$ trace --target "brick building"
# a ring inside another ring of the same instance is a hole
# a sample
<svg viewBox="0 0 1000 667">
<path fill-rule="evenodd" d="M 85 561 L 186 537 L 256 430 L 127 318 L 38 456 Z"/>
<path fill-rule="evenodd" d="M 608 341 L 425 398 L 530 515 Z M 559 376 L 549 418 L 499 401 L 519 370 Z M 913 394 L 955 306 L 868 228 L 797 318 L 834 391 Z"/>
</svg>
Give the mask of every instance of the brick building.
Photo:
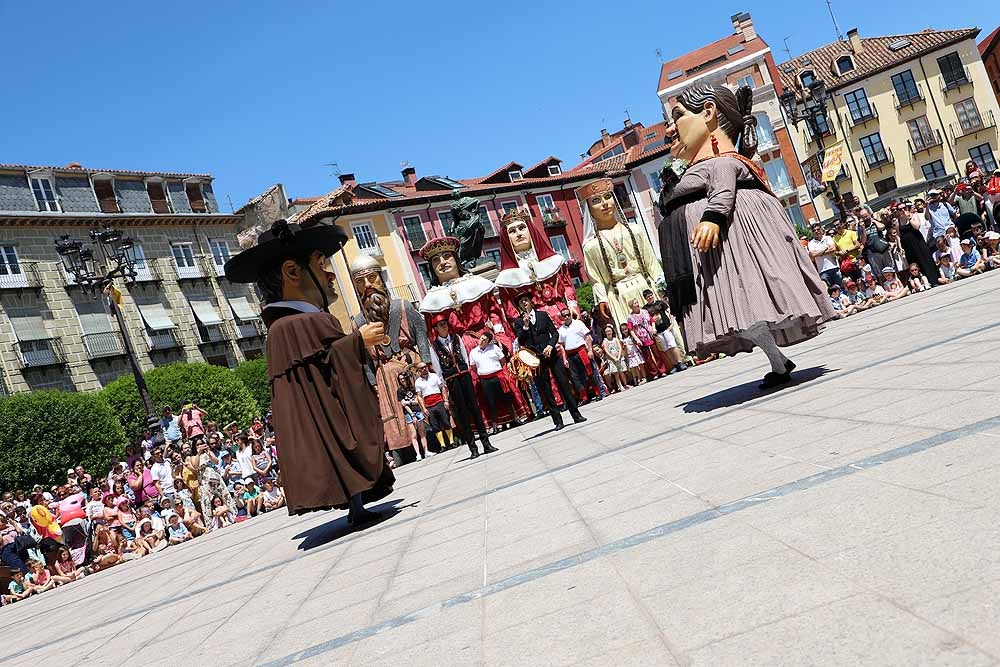
<svg viewBox="0 0 1000 667">
<path fill-rule="evenodd" d="M 135 240 L 137 279 L 133 285 L 118 285 L 123 293 L 122 310 L 141 366 L 145 369 L 177 361 L 201 361 L 228 366 L 263 353 L 263 333 L 256 296 L 248 286 L 231 284 L 222 277 L 222 265 L 237 248 L 236 235 L 242 217 L 219 213 L 210 175 L 89 169 L 74 163 L 63 168 L 0 164 L 0 392 L 50 388 L 91 391 L 130 371 L 118 326 L 100 299 L 84 293 L 63 270 L 54 242 L 63 234 L 89 243 L 89 230 L 108 224 Z"/>
<path fill-rule="evenodd" d="M 1000 104 L 1000 27 L 997 27 L 982 41 L 978 44 L 979 51 L 995 96 Z"/>
</svg>

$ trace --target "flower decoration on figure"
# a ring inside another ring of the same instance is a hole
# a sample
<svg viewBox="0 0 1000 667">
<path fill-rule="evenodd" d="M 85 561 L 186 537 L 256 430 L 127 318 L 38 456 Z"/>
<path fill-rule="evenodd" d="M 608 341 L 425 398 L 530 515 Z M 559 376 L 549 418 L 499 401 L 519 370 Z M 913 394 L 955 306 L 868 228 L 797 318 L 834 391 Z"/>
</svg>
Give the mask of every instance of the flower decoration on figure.
<svg viewBox="0 0 1000 667">
<path fill-rule="evenodd" d="M 386 333 L 381 343 L 372 349 L 373 362 L 367 370 L 368 381 L 377 389 L 386 442 L 391 452 L 411 446 L 411 438 L 402 404 L 397 400 L 398 376 L 420 360 L 429 361 L 430 355 L 426 323 L 421 315 L 410 302 L 392 298 L 383 280 L 379 263 L 368 254 L 361 254 L 350 263 L 351 278 L 362 312 L 354 317 L 354 324 L 359 327 L 370 322 L 382 322 Z"/>
<path fill-rule="evenodd" d="M 536 307 L 547 312 L 554 321 L 558 321 L 558 313 L 566 306 L 579 315 L 575 290 L 566 260 L 562 255 L 554 251 L 548 238 L 540 228 L 532 222 L 528 213 L 513 209 L 501 218 L 500 241 L 501 269 L 495 281 L 501 304 L 508 319 L 512 321 L 522 315 L 517 306 L 517 297 L 526 292 L 531 292 Z"/>
<path fill-rule="evenodd" d="M 744 85 L 735 92 L 724 86 L 696 85 L 679 96 L 671 109 L 672 125 L 666 131 L 672 155 L 690 164 L 675 186 L 661 196 L 659 238 L 671 311 L 681 320 L 689 348 L 702 357 L 715 353 L 733 354 L 759 347 L 766 353 L 772 368 L 760 388 L 772 388 L 789 382 L 794 365 L 778 349 L 816 336 L 833 313 L 826 291 L 815 266 L 800 243 L 780 201 L 774 195 L 761 168 L 751 160 L 756 150 L 756 120 L 752 114 L 752 90 Z"/>
<path fill-rule="evenodd" d="M 630 311 L 629 303 L 633 300 L 643 301 L 643 290 L 657 290 L 656 284 L 663 277 L 663 271 L 645 231 L 634 228 L 625 221 L 615 198 L 613 181 L 608 177 L 589 183 L 577 189 L 576 194 L 583 208 L 585 227 L 583 250 L 586 271 L 593 281 L 593 298 L 605 323 L 614 322 L 617 326 L 627 321 Z"/>
</svg>

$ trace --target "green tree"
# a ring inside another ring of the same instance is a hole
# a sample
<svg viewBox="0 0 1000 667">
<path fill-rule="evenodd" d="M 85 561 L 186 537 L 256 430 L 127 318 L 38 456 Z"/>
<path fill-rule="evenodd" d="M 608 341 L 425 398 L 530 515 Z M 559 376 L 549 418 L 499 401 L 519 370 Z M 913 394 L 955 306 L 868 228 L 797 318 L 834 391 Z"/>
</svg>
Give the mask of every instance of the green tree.
<svg viewBox="0 0 1000 667">
<path fill-rule="evenodd" d="M 262 415 L 254 397 L 237 375 L 230 369 L 202 363 L 178 363 L 156 368 L 144 374 L 145 378 L 157 415 L 163 405 L 171 405 L 176 412 L 186 402 L 194 402 L 207 413 L 209 418 L 223 424 L 233 420 L 246 426 L 256 416 Z M 126 374 L 105 387 L 102 394 L 125 429 L 126 435 L 132 440 L 138 439 L 145 425 L 145 411 L 133 377 Z"/>
<path fill-rule="evenodd" d="M 113 458 L 123 454 L 126 441 L 125 432 L 107 403 L 99 394 L 58 391 L 36 391 L 14 395 L 0 401 L 0 489 L 26 488 L 36 483 L 46 485 L 65 483 L 67 468 L 82 465 L 96 476 L 105 473 Z"/>
<path fill-rule="evenodd" d="M 594 304 L 592 283 L 583 283 L 576 288 L 577 303 L 581 311 L 592 311 Z"/>
<path fill-rule="evenodd" d="M 271 394 L 267 366 L 265 357 L 252 360 L 248 360 L 238 365 L 233 371 L 243 383 L 254 398 L 261 413 L 265 413 L 270 409 L 271 399 Z"/>
</svg>

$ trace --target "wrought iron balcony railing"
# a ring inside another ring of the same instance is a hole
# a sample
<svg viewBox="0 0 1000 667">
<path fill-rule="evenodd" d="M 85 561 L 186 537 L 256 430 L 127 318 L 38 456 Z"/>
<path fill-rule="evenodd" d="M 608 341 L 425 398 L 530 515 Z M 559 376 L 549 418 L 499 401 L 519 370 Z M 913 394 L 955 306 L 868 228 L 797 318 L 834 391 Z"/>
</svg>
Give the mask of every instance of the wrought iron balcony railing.
<svg viewBox="0 0 1000 667">
<path fill-rule="evenodd" d="M 42 278 L 36 262 L 17 261 L 12 263 L 0 261 L 0 290 L 11 289 L 42 288 Z"/>
<path fill-rule="evenodd" d="M 102 332 L 100 333 L 83 334 L 83 338 L 84 346 L 90 359 L 119 356 L 126 355 L 125 347 L 119 332 Z"/>
<path fill-rule="evenodd" d="M 907 141 L 912 155 L 916 155 L 920 153 L 942 145 L 943 141 L 940 131 L 935 129 L 932 137 L 921 137 L 919 141 L 914 138 Z"/>
<path fill-rule="evenodd" d="M 16 341 L 15 350 L 22 368 L 44 367 L 61 365 L 65 363 L 65 356 L 61 339 L 57 337 Z"/>
</svg>

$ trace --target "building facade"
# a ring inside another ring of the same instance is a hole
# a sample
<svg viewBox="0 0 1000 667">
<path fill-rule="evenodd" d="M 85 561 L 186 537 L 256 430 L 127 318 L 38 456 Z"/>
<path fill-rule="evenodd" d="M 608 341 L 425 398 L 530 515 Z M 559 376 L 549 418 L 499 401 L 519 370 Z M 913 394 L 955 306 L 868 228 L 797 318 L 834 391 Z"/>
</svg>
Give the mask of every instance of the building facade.
<svg viewBox="0 0 1000 667">
<path fill-rule="evenodd" d="M 134 240 L 137 276 L 134 284 L 118 284 L 129 335 L 143 370 L 178 361 L 206 362 L 229 367 L 263 353 L 264 333 L 253 288 L 225 281 L 222 268 L 231 253 L 237 252 L 236 236 L 242 217 L 219 213 L 210 175 L 96 170 L 74 164 L 64 167 L 44 167 L 0 164 L 0 385 L 5 393 L 38 389 L 96 390 L 130 370 L 118 326 L 101 298 L 86 294 L 63 269 L 54 242 L 63 235 L 89 243 L 89 231 L 108 224 Z"/>
<path fill-rule="evenodd" d="M 750 14 L 745 12 L 731 17 L 734 32 L 724 38 L 662 64 L 657 93 L 667 119 L 676 96 L 693 85 L 707 83 L 715 85 L 725 84 L 734 87 L 746 85 L 754 89 L 753 114 L 757 120 L 758 156 L 773 190 L 781 201 L 793 223 L 804 225 L 817 215 L 799 163 L 798 157 L 780 108 L 781 84 L 770 47 L 757 34 Z"/>
<path fill-rule="evenodd" d="M 845 163 L 838 178 L 838 188 L 877 209 L 897 197 L 911 196 L 937 184 L 965 176 L 968 161 L 976 162 L 982 169 L 991 170 L 997 166 L 997 100 L 975 42 L 979 29 L 936 31 L 930 29 L 915 34 L 862 38 L 855 29 L 848 32 L 848 39 L 820 47 L 778 66 L 785 88 L 806 87 L 820 78 L 830 94 L 827 117 L 821 120 L 826 147 L 842 142 L 847 147 Z M 818 178 L 817 146 L 810 131 L 804 124 L 790 132 L 812 184 L 818 213 L 824 221 L 835 216 Z"/>
<path fill-rule="evenodd" d="M 984 39 L 979 44 L 980 55 L 985 67 L 996 98 L 1000 103 L 1000 27 L 997 27 Z"/>
</svg>

